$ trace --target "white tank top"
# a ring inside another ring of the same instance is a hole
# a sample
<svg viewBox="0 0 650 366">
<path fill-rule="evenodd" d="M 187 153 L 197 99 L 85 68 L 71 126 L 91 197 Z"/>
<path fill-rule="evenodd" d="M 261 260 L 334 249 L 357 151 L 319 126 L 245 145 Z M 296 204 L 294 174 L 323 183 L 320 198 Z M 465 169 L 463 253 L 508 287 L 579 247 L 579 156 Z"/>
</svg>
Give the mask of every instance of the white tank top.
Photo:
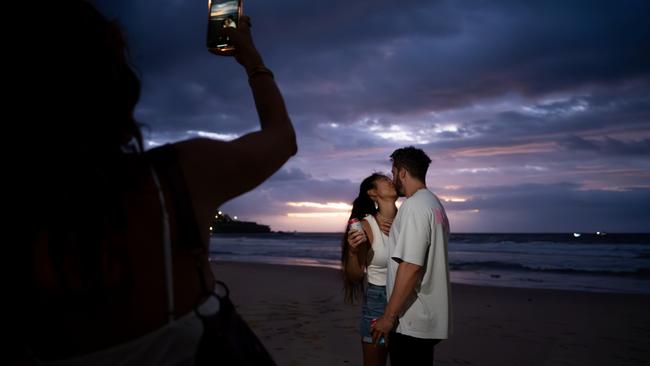
<svg viewBox="0 0 650 366">
<path fill-rule="evenodd" d="M 363 218 L 368 222 L 372 232 L 373 240 L 371 244 L 374 254 L 370 263 L 367 268 L 367 272 L 368 282 L 374 285 L 385 286 L 387 278 L 388 252 L 387 248 L 388 236 L 381 231 L 377 222 L 371 214 Z"/>
</svg>

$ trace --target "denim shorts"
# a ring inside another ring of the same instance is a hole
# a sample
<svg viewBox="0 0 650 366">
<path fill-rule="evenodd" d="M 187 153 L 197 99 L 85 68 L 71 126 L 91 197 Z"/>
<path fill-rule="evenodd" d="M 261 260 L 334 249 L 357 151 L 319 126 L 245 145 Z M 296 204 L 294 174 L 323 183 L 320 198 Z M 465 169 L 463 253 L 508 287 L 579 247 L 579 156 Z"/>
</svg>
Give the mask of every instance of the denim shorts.
<svg viewBox="0 0 650 366">
<path fill-rule="evenodd" d="M 362 313 L 360 321 L 360 332 L 363 342 L 368 343 L 372 343 L 372 337 L 370 329 L 371 320 L 378 318 L 383 315 L 387 303 L 386 288 L 385 286 L 378 286 L 369 283 L 365 293 L 364 302 L 362 309 Z"/>
</svg>

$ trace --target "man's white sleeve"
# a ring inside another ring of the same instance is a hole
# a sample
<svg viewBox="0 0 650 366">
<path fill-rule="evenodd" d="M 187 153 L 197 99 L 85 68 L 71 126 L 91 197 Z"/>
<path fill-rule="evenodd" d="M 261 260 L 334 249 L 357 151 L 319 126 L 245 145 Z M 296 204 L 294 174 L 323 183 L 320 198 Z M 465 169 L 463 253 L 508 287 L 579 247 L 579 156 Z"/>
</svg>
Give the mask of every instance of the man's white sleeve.
<svg viewBox="0 0 650 366">
<path fill-rule="evenodd" d="M 409 207 L 409 211 L 401 218 L 402 226 L 396 242 L 396 246 L 392 255 L 392 259 L 398 262 L 404 261 L 421 266 L 423 266 L 426 261 L 431 238 L 431 221 L 433 219 L 431 210 L 417 207 Z"/>
</svg>

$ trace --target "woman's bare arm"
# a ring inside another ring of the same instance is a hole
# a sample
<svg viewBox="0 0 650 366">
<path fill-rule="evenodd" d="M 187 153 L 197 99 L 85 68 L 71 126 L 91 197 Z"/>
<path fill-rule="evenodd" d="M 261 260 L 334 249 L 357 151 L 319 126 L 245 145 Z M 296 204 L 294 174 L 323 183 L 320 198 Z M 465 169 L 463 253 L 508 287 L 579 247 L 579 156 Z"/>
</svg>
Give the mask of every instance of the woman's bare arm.
<svg viewBox="0 0 650 366">
<path fill-rule="evenodd" d="M 349 248 L 348 255 L 350 256 L 346 262 L 345 274 L 348 278 L 354 281 L 362 281 L 365 273 L 366 264 L 361 262 L 359 256 L 360 246 L 365 245 L 371 245 L 373 238 L 372 231 L 368 223 L 364 220 L 362 223 L 365 235 L 365 238 L 362 233 L 353 231 L 348 232 L 348 242 Z"/>
<path fill-rule="evenodd" d="M 265 69 L 262 59 L 254 46 L 250 33 L 247 17 L 242 17 L 242 25 L 237 29 L 226 29 L 236 48 L 235 57 L 251 76 L 249 81 L 260 121 L 261 130 L 243 136 L 233 141 L 228 142 L 205 139 L 194 139 L 177 143 L 176 147 L 199 221 L 204 222 L 206 227 L 212 211 L 223 203 L 255 188 L 278 170 L 292 156 L 297 152 L 297 147 L 295 133 L 281 94 L 271 74 L 261 70 Z"/>
</svg>

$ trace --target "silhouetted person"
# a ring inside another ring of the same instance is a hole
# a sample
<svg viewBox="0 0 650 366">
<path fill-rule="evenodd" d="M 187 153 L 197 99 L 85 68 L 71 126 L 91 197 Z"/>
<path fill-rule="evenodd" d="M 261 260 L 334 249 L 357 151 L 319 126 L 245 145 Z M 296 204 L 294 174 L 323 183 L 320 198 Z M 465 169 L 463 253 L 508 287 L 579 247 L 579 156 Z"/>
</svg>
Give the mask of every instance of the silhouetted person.
<svg viewBox="0 0 650 366">
<path fill-rule="evenodd" d="M 12 271 L 7 332 L 10 337 L 11 363 L 73 359 L 83 364 L 104 365 L 192 364 L 203 330 L 194 309 L 200 304 L 205 312 L 217 311 L 220 304 L 205 300 L 215 284 L 208 257 L 209 221 L 215 207 L 258 186 L 296 153 L 295 134 L 279 90 L 251 40 L 249 19 L 242 16 L 239 28 L 225 30 L 236 48 L 235 58 L 247 71 L 262 129 L 229 142 L 201 139 L 187 140 L 143 152 L 142 135 L 133 114 L 140 92 L 140 81 L 128 63 L 120 30 L 85 1 L 66 1 L 44 5 L 42 14 L 51 25 L 34 24 L 47 30 L 39 42 L 42 59 L 34 77 L 32 109 L 24 111 L 21 123 L 23 147 L 20 153 L 23 164 L 13 173 L 17 188 L 13 193 L 20 202 L 13 214 L 21 240 L 11 243 L 10 257 Z"/>
</svg>

